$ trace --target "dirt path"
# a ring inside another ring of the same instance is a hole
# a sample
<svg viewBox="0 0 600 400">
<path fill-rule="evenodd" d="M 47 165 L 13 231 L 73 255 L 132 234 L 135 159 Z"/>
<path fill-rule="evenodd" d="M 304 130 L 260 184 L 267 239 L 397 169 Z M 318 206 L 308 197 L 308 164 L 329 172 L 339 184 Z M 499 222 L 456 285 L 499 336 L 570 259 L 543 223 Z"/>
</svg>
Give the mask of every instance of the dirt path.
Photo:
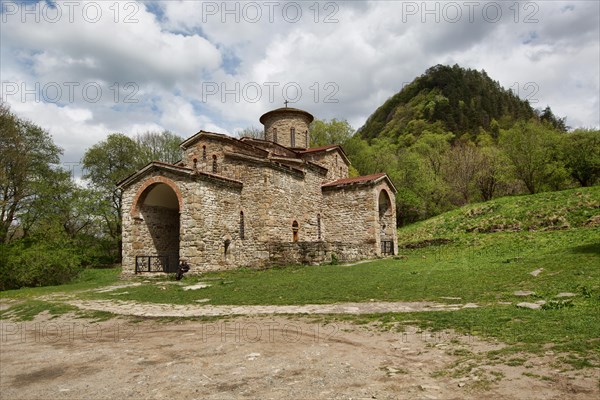
<svg viewBox="0 0 600 400">
<path fill-rule="evenodd" d="M 283 305 L 279 306 L 269 305 L 256 306 L 214 305 L 184 305 L 141 303 L 130 301 L 107 300 L 65 300 L 66 303 L 84 310 L 104 311 L 122 315 L 152 317 L 190 317 L 213 316 L 248 315 L 306 314 L 365 314 L 395 312 L 440 311 L 452 311 L 467 308 L 479 307 L 475 304 L 470 303 L 464 304 L 443 304 L 431 302 L 380 302 L 346 303 L 311 305 Z"/>
<path fill-rule="evenodd" d="M 325 323 L 298 316 L 234 317 L 210 322 L 186 321 L 158 322 L 152 319 L 119 318 L 97 323 L 67 314 L 54 319 L 42 314 L 36 320 L 27 322 L 0 321 L 2 336 L 0 352 L 0 391 L 2 399 L 171 399 L 182 398 L 195 399 L 459 399 L 597 399 L 599 395 L 597 376 L 589 369 L 582 372 L 561 372 L 555 367 L 559 355 L 548 354 L 527 360 L 522 365 L 510 366 L 490 363 L 484 356 L 486 352 L 503 346 L 447 331 L 434 334 L 410 328 L 404 332 L 380 331 L 374 328 L 337 322 Z"/>
</svg>

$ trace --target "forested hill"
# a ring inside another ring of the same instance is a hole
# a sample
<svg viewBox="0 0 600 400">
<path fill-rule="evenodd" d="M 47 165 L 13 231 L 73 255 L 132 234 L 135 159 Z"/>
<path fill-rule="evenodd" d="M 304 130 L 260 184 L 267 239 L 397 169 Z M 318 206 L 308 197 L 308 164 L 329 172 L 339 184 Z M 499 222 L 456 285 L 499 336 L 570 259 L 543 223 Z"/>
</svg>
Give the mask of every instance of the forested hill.
<svg viewBox="0 0 600 400">
<path fill-rule="evenodd" d="M 451 66 L 437 65 L 428 69 L 425 73 L 406 86 L 398 93 L 389 99 L 370 116 L 365 124 L 358 132 L 363 139 L 370 141 L 374 138 L 383 136 L 393 138 L 410 133 L 418 135 L 425 129 L 440 132 L 440 130 L 453 133 L 457 137 L 465 133 L 478 134 L 481 128 L 490 133 L 497 129 L 493 121 L 530 119 L 536 114 L 527 101 L 523 101 L 510 91 L 503 88 L 483 71 L 462 68 L 457 65 Z"/>
</svg>

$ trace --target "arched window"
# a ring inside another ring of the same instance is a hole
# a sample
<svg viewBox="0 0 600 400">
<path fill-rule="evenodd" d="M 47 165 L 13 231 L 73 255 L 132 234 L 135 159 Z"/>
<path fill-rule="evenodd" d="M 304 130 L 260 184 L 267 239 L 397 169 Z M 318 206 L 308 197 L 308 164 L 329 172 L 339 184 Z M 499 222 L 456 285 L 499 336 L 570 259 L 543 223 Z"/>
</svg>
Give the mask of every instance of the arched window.
<svg viewBox="0 0 600 400">
<path fill-rule="evenodd" d="M 318 240 L 320 240 L 322 239 L 321 222 L 321 218 L 320 214 L 317 214 L 317 236 Z"/>
<path fill-rule="evenodd" d="M 277 142 L 277 128 L 273 128 L 273 140 L 276 144 Z"/>
<path fill-rule="evenodd" d="M 202 157 L 203 161 L 206 161 L 206 146 L 204 145 L 202 146 L 203 150 Z"/>
<path fill-rule="evenodd" d="M 245 237 L 245 230 L 244 215 L 243 211 L 240 211 L 240 219 L 239 224 L 240 238 L 242 241 Z"/>
<path fill-rule="evenodd" d="M 309 145 L 308 132 L 309 131 L 305 131 L 305 147 L 307 148 L 311 147 Z"/>
<path fill-rule="evenodd" d="M 381 190 L 378 201 L 379 217 L 381 219 L 382 219 L 386 216 L 392 215 L 391 214 L 392 208 L 391 204 L 391 200 L 388 194 L 385 190 Z"/>
<path fill-rule="evenodd" d="M 195 157 L 193 160 L 193 169 L 196 170 L 197 168 L 197 161 L 198 161 Z"/>
<path fill-rule="evenodd" d="M 295 129 L 293 126 L 290 130 L 290 145 L 291 147 L 295 147 Z"/>
<path fill-rule="evenodd" d="M 299 226 L 297 221 L 293 221 L 292 226 L 293 238 L 293 242 L 297 242 L 298 240 L 298 236 Z"/>
<path fill-rule="evenodd" d="M 212 167 L 212 171 L 213 173 L 217 173 L 217 157 L 218 156 L 214 155 L 211 157 L 213 158 Z"/>
</svg>

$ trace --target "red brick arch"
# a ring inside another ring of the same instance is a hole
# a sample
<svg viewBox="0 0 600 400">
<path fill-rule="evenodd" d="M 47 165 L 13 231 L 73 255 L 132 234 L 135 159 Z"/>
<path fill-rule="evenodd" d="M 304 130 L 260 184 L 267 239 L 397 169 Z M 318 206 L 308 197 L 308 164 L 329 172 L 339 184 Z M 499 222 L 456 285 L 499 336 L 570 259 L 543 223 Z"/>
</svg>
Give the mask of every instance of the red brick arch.
<svg viewBox="0 0 600 400">
<path fill-rule="evenodd" d="M 137 192 L 132 203 L 130 213 L 133 218 L 139 218 L 139 210 L 138 205 L 143 202 L 147 193 L 146 191 L 149 187 L 159 183 L 165 184 L 171 188 L 175 193 L 177 197 L 178 201 L 179 213 L 183 208 L 183 198 L 181 192 L 179 188 L 175 182 L 167 178 L 160 176 L 156 176 L 146 180 L 140 187 Z"/>
</svg>

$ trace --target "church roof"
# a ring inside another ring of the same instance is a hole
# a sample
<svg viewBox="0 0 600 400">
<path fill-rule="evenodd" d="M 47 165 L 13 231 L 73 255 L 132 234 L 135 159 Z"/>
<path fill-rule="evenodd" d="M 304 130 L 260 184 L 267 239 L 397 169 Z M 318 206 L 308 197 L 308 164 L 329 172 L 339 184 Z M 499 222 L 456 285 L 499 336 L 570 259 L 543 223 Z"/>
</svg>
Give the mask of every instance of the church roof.
<svg viewBox="0 0 600 400">
<path fill-rule="evenodd" d="M 199 140 L 204 137 L 231 143 L 231 144 L 257 152 L 257 151 L 261 153 L 266 157 L 268 155 L 268 151 L 265 150 L 244 141 L 224 134 L 214 133 L 215 132 L 200 131 L 194 135 L 189 138 L 185 140 L 180 144 L 180 148 L 184 150 L 190 147 Z"/>
<path fill-rule="evenodd" d="M 261 116 L 259 120 L 263 125 L 265 120 L 268 116 L 271 116 L 275 114 L 292 113 L 297 114 L 301 114 L 307 117 L 309 121 L 308 120 L 309 123 L 313 121 L 314 120 L 314 116 L 306 111 L 300 109 L 288 107 L 284 107 L 269 111 Z"/>
<path fill-rule="evenodd" d="M 214 174 L 198 171 L 192 169 L 158 161 L 151 162 L 141 169 L 125 178 L 116 184 L 117 187 L 124 189 L 151 172 L 157 170 L 166 171 L 189 178 L 195 178 L 203 180 L 214 181 L 231 186 L 240 188 L 244 185 L 242 182 L 229 178 Z"/>
<path fill-rule="evenodd" d="M 396 193 L 397 191 L 395 187 L 389 178 L 386 173 L 378 173 L 371 175 L 340 179 L 322 185 L 322 188 L 335 188 L 350 185 L 356 184 L 373 183 L 378 183 L 379 181 L 386 180 L 391 189 Z"/>
<path fill-rule="evenodd" d="M 272 141 L 268 141 L 263 139 L 244 137 L 240 139 L 243 143 L 244 142 L 248 143 L 263 150 L 268 151 L 267 149 L 271 149 L 276 148 L 280 151 L 285 153 L 291 156 L 296 156 L 297 152 L 287 147 Z"/>
<path fill-rule="evenodd" d="M 300 152 L 307 153 L 324 151 L 336 148 L 341 146 L 337 145 L 333 144 L 334 145 L 329 145 L 311 148 L 309 148 L 305 150 L 301 150 Z"/>
</svg>

